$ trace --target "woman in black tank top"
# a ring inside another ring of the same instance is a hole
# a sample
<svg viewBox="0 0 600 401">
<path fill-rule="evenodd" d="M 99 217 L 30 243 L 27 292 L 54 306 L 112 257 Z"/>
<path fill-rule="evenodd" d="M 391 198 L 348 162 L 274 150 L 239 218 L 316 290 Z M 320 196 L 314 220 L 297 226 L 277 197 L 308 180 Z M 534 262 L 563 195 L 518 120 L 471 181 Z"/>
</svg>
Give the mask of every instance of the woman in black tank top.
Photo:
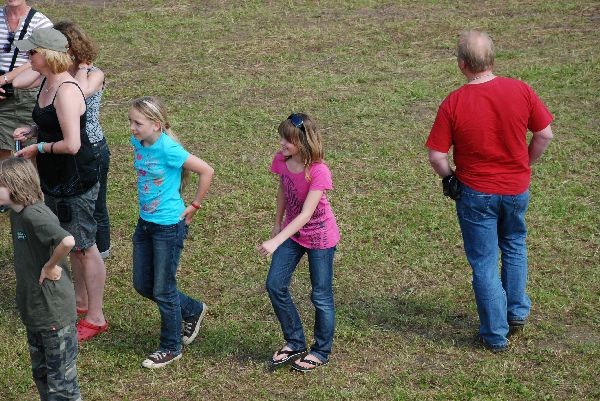
<svg viewBox="0 0 600 401">
<path fill-rule="evenodd" d="M 102 309 L 104 287 L 106 276 L 105 266 L 95 243 L 96 223 L 93 217 L 93 211 L 99 188 L 98 178 L 99 166 L 86 132 L 86 106 L 83 93 L 67 70 L 72 61 L 67 54 L 68 42 L 63 34 L 52 28 L 43 28 L 34 31 L 29 38 L 15 43 L 18 48 L 28 52 L 32 69 L 44 77 L 32 115 L 35 124 L 31 127 L 17 128 L 14 133 L 15 140 L 23 140 L 30 135 L 37 135 L 37 144 L 30 145 L 17 152 L 17 156 L 36 160 L 42 189 L 45 195 L 45 203 L 58 217 L 62 227 L 75 237 L 76 244 L 71 255 L 72 268 L 77 285 L 75 286 L 78 311 L 86 316 L 77 323 L 78 341 L 84 341 L 107 330 L 108 323 L 104 317 Z"/>
</svg>

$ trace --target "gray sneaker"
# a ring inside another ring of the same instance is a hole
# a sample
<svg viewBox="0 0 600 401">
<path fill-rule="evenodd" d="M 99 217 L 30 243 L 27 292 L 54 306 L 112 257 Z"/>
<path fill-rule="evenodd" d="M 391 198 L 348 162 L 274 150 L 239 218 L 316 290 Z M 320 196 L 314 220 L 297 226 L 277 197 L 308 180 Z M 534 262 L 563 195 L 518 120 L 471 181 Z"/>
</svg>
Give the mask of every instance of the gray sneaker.
<svg viewBox="0 0 600 401">
<path fill-rule="evenodd" d="M 183 320 L 183 334 L 182 343 L 185 345 L 189 345 L 194 341 L 198 334 L 201 323 L 207 311 L 207 307 L 206 304 L 202 303 L 202 310 L 200 314 L 188 320 Z"/>
<path fill-rule="evenodd" d="M 527 320 L 512 320 L 508 322 L 509 326 L 509 331 L 507 337 L 508 337 L 522 333 L 527 322 Z"/>
<path fill-rule="evenodd" d="M 152 369 L 156 368 L 160 368 L 165 366 L 181 358 L 182 354 L 175 355 L 170 351 L 156 351 L 148 356 L 142 363 L 143 367 Z"/>
<path fill-rule="evenodd" d="M 493 353 L 500 353 L 504 352 L 508 350 L 509 344 L 508 339 L 504 346 L 497 346 L 491 345 L 485 341 L 481 335 L 477 334 L 476 338 L 476 342 L 478 343 L 486 349 L 492 352 Z"/>
</svg>

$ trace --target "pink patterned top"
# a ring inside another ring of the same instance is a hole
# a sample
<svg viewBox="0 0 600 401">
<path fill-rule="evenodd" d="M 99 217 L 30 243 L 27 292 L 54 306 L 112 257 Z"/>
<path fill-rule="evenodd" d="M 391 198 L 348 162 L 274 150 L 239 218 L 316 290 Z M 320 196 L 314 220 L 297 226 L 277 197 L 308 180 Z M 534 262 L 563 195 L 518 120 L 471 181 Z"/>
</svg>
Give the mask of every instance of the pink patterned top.
<svg viewBox="0 0 600 401">
<path fill-rule="evenodd" d="M 335 246 L 339 241 L 340 235 L 336 220 L 326 196 L 326 191 L 333 189 L 331 172 L 324 162 L 313 163 L 310 168 L 310 180 L 306 179 L 304 171 L 297 173 L 290 172 L 286 165 L 284 157 L 279 151 L 275 156 L 271 166 L 271 171 L 280 176 L 286 199 L 284 227 L 288 225 L 292 220 L 300 214 L 305 200 L 310 190 L 322 190 L 323 194 L 311 218 L 291 239 L 309 249 L 326 249 Z"/>
</svg>

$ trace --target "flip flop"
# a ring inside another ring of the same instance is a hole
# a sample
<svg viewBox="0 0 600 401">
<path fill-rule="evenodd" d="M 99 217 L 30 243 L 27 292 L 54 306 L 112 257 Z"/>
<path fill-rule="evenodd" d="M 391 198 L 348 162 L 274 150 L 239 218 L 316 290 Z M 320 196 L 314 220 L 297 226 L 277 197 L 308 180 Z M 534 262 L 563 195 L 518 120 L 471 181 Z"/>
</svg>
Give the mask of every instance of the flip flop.
<svg viewBox="0 0 600 401">
<path fill-rule="evenodd" d="M 83 314 L 83 315 L 87 314 L 88 310 L 89 309 L 85 309 L 77 307 L 76 306 L 76 311 L 78 315 Z"/>
<path fill-rule="evenodd" d="M 322 366 L 326 365 L 329 361 L 328 360 L 324 362 L 319 362 L 308 359 L 305 358 L 307 357 L 303 357 L 292 364 L 291 367 L 296 371 L 304 373 L 307 372 L 312 371 L 321 366 Z M 298 362 L 306 363 L 313 366 L 310 367 L 303 367 L 298 365 Z"/>
<path fill-rule="evenodd" d="M 285 365 L 285 364 L 307 352 L 306 348 L 301 350 L 283 350 L 283 348 L 276 352 L 276 356 L 282 355 L 286 355 L 286 357 L 279 360 L 276 360 L 272 358 L 270 362 L 274 366 L 280 366 Z"/>
<path fill-rule="evenodd" d="M 108 325 L 108 321 L 102 326 L 92 324 L 84 319 L 80 319 L 77 324 L 77 328 L 78 342 L 81 342 L 89 340 L 95 336 L 104 332 L 107 331 Z"/>
</svg>

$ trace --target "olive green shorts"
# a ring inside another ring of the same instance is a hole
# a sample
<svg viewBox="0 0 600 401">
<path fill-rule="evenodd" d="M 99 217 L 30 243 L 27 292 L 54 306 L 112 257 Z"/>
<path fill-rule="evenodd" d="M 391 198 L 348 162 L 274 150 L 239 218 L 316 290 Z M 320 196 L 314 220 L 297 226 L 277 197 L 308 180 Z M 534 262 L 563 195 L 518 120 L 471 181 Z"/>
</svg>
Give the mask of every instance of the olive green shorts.
<svg viewBox="0 0 600 401">
<path fill-rule="evenodd" d="M 13 138 L 13 133 L 16 128 L 23 126 L 27 126 L 32 124 L 32 112 L 36 102 L 38 88 L 32 89 L 15 89 L 15 95 L 4 100 L 0 100 L 0 131 L 0 149 L 7 150 L 14 150 L 15 146 Z"/>
</svg>

